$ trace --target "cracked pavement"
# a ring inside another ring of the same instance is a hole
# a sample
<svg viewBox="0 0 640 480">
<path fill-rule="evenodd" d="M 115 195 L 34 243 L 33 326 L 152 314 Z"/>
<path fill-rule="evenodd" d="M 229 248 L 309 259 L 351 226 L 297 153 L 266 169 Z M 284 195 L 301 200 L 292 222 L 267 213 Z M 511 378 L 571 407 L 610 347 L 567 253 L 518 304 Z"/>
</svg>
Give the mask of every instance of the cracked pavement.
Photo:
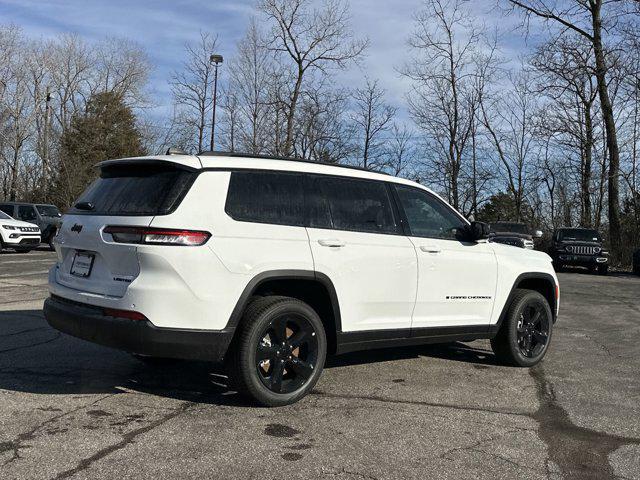
<svg viewBox="0 0 640 480">
<path fill-rule="evenodd" d="M 532 370 L 497 367 L 487 341 L 349 354 L 331 359 L 313 394 L 296 405 L 275 409 L 256 408 L 226 389 L 224 376 L 210 365 L 184 362 L 152 368 L 123 353 L 62 335 L 48 327 L 40 312 L 46 294 L 46 271 L 55 256 L 48 251 L 0 255 L 0 479 L 202 478 L 295 479 L 499 478 L 640 479 L 640 278 L 626 275 L 595 276 L 574 272 L 560 274 L 562 305 L 549 354 L 543 363 Z"/>
</svg>

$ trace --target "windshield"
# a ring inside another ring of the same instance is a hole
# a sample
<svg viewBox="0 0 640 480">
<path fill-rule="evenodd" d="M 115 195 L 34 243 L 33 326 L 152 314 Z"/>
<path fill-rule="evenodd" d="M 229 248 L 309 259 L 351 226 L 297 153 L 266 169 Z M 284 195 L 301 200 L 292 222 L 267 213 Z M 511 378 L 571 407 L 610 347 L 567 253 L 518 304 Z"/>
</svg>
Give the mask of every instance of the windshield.
<svg viewBox="0 0 640 480">
<path fill-rule="evenodd" d="M 507 232 L 523 234 L 528 234 L 529 230 L 525 224 L 512 222 L 497 222 L 490 225 L 491 231 L 496 232 Z"/>
<path fill-rule="evenodd" d="M 0 219 L 6 220 L 7 219 L 11 219 L 13 218 L 1 211 L 0 212 Z"/>
<path fill-rule="evenodd" d="M 577 241 L 600 242 L 600 236 L 596 230 L 584 229 L 567 229 L 559 231 L 559 240 Z"/>
<path fill-rule="evenodd" d="M 36 205 L 36 208 L 40 214 L 40 215 L 44 216 L 53 217 L 57 217 L 61 216 L 60 212 L 59 212 L 58 208 L 52 205 Z"/>
</svg>

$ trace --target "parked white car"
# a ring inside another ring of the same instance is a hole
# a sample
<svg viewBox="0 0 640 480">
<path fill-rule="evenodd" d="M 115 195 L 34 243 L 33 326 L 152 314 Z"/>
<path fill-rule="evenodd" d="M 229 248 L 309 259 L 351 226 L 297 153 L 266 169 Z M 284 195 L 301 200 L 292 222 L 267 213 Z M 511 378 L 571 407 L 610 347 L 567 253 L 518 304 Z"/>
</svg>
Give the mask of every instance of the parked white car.
<svg viewBox="0 0 640 480">
<path fill-rule="evenodd" d="M 498 361 L 523 367 L 538 364 L 548 349 L 559 303 L 559 288 L 549 255 L 488 242 L 488 225 L 468 221 L 427 188 L 407 180 L 353 168 L 309 162 L 214 153 L 197 156 L 176 155 L 103 161 L 100 175 L 65 216 L 55 243 L 58 259 L 49 276 L 50 293 L 43 310 L 49 323 L 64 333 L 143 356 L 225 361 L 235 388 L 269 407 L 296 402 L 312 389 L 321 373 L 326 355 L 366 349 L 489 338 Z"/>
<path fill-rule="evenodd" d="M 38 247 L 41 241 L 41 233 L 40 229 L 37 225 L 14 219 L 0 210 L 0 252 L 4 249 L 13 249 L 18 252 L 28 252 Z"/>
</svg>

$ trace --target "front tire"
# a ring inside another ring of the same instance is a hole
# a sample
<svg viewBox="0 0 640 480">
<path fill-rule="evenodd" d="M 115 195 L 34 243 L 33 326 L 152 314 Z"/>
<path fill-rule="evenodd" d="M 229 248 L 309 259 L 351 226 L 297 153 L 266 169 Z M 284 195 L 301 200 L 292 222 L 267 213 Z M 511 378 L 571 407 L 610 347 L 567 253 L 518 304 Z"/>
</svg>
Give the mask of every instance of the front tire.
<svg viewBox="0 0 640 480">
<path fill-rule="evenodd" d="M 234 342 L 228 364 L 229 374 L 233 384 L 239 392 L 252 398 L 261 405 L 270 407 L 288 405 L 301 399 L 314 387 L 322 372 L 327 352 L 327 342 L 323 324 L 316 312 L 307 304 L 295 298 L 276 296 L 254 298 L 247 308 L 240 325 L 238 335 Z"/>
<path fill-rule="evenodd" d="M 537 291 L 522 289 L 517 289 L 498 333 L 491 341 L 491 346 L 499 363 L 521 367 L 532 367 L 541 361 L 545 355 L 551 340 L 553 325 L 553 316 L 547 300 Z"/>
<path fill-rule="evenodd" d="M 598 265 L 597 270 L 598 274 L 601 275 L 607 275 L 608 273 L 608 265 Z"/>
</svg>

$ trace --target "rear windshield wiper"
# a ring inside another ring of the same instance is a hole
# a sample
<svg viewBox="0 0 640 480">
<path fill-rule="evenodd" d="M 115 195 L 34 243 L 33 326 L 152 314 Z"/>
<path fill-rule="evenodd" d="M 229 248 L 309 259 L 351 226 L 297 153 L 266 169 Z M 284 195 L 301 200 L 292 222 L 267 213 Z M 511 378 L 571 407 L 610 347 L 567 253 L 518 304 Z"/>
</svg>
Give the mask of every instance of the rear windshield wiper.
<svg viewBox="0 0 640 480">
<path fill-rule="evenodd" d="M 75 204 L 75 208 L 82 210 L 90 211 L 94 209 L 94 204 L 90 202 L 79 202 Z"/>
</svg>

